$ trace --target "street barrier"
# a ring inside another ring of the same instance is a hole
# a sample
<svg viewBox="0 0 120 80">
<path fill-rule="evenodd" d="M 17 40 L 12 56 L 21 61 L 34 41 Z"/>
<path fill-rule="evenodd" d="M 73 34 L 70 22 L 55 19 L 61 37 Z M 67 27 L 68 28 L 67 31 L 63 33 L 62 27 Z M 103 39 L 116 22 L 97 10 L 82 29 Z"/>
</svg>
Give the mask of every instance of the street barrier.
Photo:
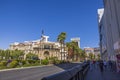
<svg viewBox="0 0 120 80">
<path fill-rule="evenodd" d="M 69 71 L 64 71 L 53 75 L 47 76 L 49 77 L 45 77 L 41 80 L 70 80 L 71 76 L 68 72 Z"/>
<path fill-rule="evenodd" d="M 68 70 L 55 74 L 48 76 L 43 78 L 42 80 L 84 80 L 84 78 L 89 68 L 89 64 L 88 63 L 84 63 L 81 65 L 79 65 L 72 68 Z"/>
<path fill-rule="evenodd" d="M 89 64 L 83 64 L 82 67 L 82 73 L 83 75 L 82 74 L 83 77 L 84 78 L 89 68 Z M 83 79 L 83 80 L 84 80 L 85 79 Z"/>
<path fill-rule="evenodd" d="M 71 79 L 72 80 L 77 80 L 78 76 L 78 72 L 80 72 L 76 69 L 78 68 L 71 68 L 73 69 L 69 69 L 68 71 L 71 76 L 70 75 Z"/>
</svg>

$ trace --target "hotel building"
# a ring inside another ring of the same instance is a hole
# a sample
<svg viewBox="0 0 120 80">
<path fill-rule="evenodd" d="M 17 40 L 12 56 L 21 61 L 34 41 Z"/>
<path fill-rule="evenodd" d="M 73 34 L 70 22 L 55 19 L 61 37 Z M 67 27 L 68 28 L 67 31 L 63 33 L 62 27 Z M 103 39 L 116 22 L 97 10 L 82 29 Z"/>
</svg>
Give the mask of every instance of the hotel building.
<svg viewBox="0 0 120 80">
<path fill-rule="evenodd" d="M 120 54 L 120 0 L 103 0 L 104 4 L 104 9 L 98 9 L 98 16 L 99 18 L 98 23 L 99 27 L 97 28 L 99 28 L 100 44 L 100 49 L 101 55 L 103 60 L 111 60 L 116 61 L 116 56 Z"/>
<path fill-rule="evenodd" d="M 16 49 L 24 51 L 25 55 L 24 58 L 26 58 L 26 54 L 30 53 L 37 54 L 40 60 L 41 59 L 45 59 L 47 57 L 57 57 L 60 61 L 61 57 L 61 53 L 65 53 L 63 54 L 62 55 L 62 56 L 64 60 L 67 59 L 67 50 L 66 45 L 64 49 L 65 50 L 61 50 L 61 46 L 60 43 L 56 42 L 54 42 L 48 41 L 49 36 L 42 35 L 41 38 L 42 39 L 31 41 L 27 41 L 20 43 L 16 42 L 12 44 L 10 44 L 10 48 L 8 49 L 12 50 L 16 50 Z"/>
</svg>

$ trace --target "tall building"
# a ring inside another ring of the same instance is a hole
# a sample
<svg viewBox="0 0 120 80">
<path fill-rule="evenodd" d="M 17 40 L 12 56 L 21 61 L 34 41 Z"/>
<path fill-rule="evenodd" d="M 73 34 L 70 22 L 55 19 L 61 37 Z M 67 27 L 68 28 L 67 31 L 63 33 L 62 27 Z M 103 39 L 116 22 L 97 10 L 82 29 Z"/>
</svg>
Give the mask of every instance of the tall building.
<svg viewBox="0 0 120 80">
<path fill-rule="evenodd" d="M 104 12 L 104 8 L 100 8 L 102 9 L 98 9 L 98 21 L 100 22 L 102 18 Z"/>
<path fill-rule="evenodd" d="M 114 60 L 114 61 L 116 60 L 116 56 L 120 54 L 120 0 L 103 0 L 104 4 L 104 10 L 103 14 L 100 15 L 102 15 L 101 19 L 98 20 L 99 25 L 98 29 L 99 28 L 100 44 L 100 49 L 101 55 L 103 60 Z M 102 9 L 99 9 L 98 12 L 98 17 L 100 14 L 100 10 Z"/>
<path fill-rule="evenodd" d="M 80 48 L 80 38 L 78 37 L 74 38 L 71 38 L 71 42 L 72 41 L 76 42 L 79 48 Z"/>
</svg>

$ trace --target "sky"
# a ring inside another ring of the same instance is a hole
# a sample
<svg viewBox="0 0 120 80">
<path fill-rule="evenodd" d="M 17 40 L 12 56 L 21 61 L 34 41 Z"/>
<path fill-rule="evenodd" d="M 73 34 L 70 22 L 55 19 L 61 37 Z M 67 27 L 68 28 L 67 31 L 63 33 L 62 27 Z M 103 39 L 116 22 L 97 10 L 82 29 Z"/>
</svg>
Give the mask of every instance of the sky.
<svg viewBox="0 0 120 80">
<path fill-rule="evenodd" d="M 44 30 L 44 34 L 50 37 L 49 40 L 52 41 L 57 41 L 57 36 L 62 32 L 66 32 L 67 36 L 66 37 L 66 42 L 70 42 L 70 39 L 76 37 L 80 37 L 81 47 L 81 48 L 88 47 L 98 47 L 99 41 L 98 25 L 97 14 L 97 10 L 98 8 L 102 8 L 103 6 L 102 0 L 0 0 L 0 49 L 7 49 L 11 43 L 17 42 L 21 42 L 35 40 L 39 39 L 41 35 L 41 31 Z"/>
</svg>

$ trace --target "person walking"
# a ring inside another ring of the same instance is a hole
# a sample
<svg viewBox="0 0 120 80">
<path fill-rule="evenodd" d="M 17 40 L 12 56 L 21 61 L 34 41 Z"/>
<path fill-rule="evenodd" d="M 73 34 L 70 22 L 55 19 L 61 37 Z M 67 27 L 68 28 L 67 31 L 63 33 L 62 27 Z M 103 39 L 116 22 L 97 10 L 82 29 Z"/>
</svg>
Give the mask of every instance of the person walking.
<svg viewBox="0 0 120 80">
<path fill-rule="evenodd" d="M 99 67 L 99 63 L 100 62 L 96 61 L 96 69 L 100 68 Z"/>
<path fill-rule="evenodd" d="M 92 71 L 93 67 L 93 61 L 90 61 L 90 71 Z"/>
<path fill-rule="evenodd" d="M 93 67 L 95 70 L 95 66 L 96 62 L 97 61 L 93 60 Z"/>
<path fill-rule="evenodd" d="M 112 71 L 112 62 L 110 61 L 108 62 L 109 66 L 109 70 Z"/>
<path fill-rule="evenodd" d="M 103 71 L 103 61 L 101 61 L 99 62 L 100 70 L 102 73 Z"/>
<path fill-rule="evenodd" d="M 104 63 L 104 70 L 108 69 L 107 68 L 107 63 L 104 59 L 103 65 Z"/>
</svg>

